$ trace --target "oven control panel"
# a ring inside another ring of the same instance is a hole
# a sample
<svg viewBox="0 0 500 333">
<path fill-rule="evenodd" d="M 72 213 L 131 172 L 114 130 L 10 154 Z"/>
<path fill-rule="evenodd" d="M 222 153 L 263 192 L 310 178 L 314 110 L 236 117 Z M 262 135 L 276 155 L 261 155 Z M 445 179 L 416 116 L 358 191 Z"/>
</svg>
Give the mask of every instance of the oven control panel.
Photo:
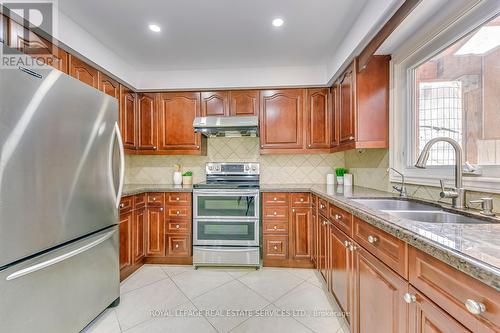
<svg viewBox="0 0 500 333">
<path fill-rule="evenodd" d="M 226 162 L 207 162 L 206 165 L 206 174 L 209 175 L 217 174 L 218 175 L 260 175 L 259 164 L 260 163 L 252 162 L 238 163 Z"/>
</svg>

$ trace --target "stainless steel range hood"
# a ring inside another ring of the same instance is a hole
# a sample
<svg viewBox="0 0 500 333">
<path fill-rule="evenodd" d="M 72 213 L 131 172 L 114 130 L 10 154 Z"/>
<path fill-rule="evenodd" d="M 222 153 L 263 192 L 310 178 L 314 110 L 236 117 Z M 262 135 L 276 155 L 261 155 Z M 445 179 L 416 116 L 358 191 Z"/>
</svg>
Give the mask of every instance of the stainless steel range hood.
<svg viewBox="0 0 500 333">
<path fill-rule="evenodd" d="M 195 132 L 199 132 L 208 137 L 241 137 L 243 136 L 258 137 L 258 116 L 233 116 L 227 117 L 209 116 L 207 117 L 196 117 L 194 120 L 193 125 Z"/>
</svg>

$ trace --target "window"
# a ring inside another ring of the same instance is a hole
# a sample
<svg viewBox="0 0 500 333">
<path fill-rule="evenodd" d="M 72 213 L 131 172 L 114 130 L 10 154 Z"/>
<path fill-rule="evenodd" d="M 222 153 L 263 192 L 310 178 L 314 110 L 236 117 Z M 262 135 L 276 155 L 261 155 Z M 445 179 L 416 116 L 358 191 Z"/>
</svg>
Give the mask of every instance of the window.
<svg viewBox="0 0 500 333">
<path fill-rule="evenodd" d="M 464 159 L 472 164 L 500 166 L 500 17 L 496 17 L 451 45 L 438 54 L 423 62 L 414 69 L 413 77 L 415 90 L 413 111 L 415 130 L 413 163 L 416 159 L 424 146 L 430 139 L 437 137 L 449 137 L 459 142 L 464 151 Z M 448 143 L 439 143 L 432 147 L 428 166 L 446 166 L 455 164 L 455 153 Z"/>
</svg>

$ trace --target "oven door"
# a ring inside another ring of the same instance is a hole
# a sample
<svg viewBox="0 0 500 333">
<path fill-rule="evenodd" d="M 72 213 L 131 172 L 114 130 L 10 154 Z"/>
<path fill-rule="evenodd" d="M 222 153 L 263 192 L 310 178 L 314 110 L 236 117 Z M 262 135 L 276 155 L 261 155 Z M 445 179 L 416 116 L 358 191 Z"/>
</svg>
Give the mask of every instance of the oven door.
<svg viewBox="0 0 500 333">
<path fill-rule="evenodd" d="M 244 190 L 195 190 L 193 198 L 194 215 L 194 219 L 253 219 L 259 219 L 259 191 L 254 189 Z"/>
<path fill-rule="evenodd" d="M 249 246 L 259 246 L 259 220 L 247 220 L 249 219 L 240 220 L 234 219 L 230 220 L 226 219 L 200 219 L 194 220 L 193 227 L 193 245 L 210 245 Z"/>
</svg>

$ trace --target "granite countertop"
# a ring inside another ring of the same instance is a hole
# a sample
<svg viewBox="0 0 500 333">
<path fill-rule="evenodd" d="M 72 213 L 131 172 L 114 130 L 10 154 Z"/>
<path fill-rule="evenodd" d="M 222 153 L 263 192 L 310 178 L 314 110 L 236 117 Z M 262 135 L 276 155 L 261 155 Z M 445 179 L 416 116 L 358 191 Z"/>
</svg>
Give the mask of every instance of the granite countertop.
<svg viewBox="0 0 500 333">
<path fill-rule="evenodd" d="M 333 185 L 315 184 L 269 184 L 261 186 L 261 192 L 294 192 L 309 191 L 327 200 L 369 223 L 391 234 L 413 246 L 439 259 L 455 268 L 500 291 L 500 223 L 470 224 L 432 223 L 418 222 L 394 216 L 376 209 L 372 209 L 362 204 L 351 200 L 357 198 L 375 198 L 392 197 L 396 196 L 390 193 L 361 187 L 353 187 L 349 189 Z"/>
<path fill-rule="evenodd" d="M 192 192 L 192 185 L 185 185 L 163 184 L 130 184 L 124 185 L 123 192 L 122 196 L 127 196 L 145 192 Z"/>
</svg>

